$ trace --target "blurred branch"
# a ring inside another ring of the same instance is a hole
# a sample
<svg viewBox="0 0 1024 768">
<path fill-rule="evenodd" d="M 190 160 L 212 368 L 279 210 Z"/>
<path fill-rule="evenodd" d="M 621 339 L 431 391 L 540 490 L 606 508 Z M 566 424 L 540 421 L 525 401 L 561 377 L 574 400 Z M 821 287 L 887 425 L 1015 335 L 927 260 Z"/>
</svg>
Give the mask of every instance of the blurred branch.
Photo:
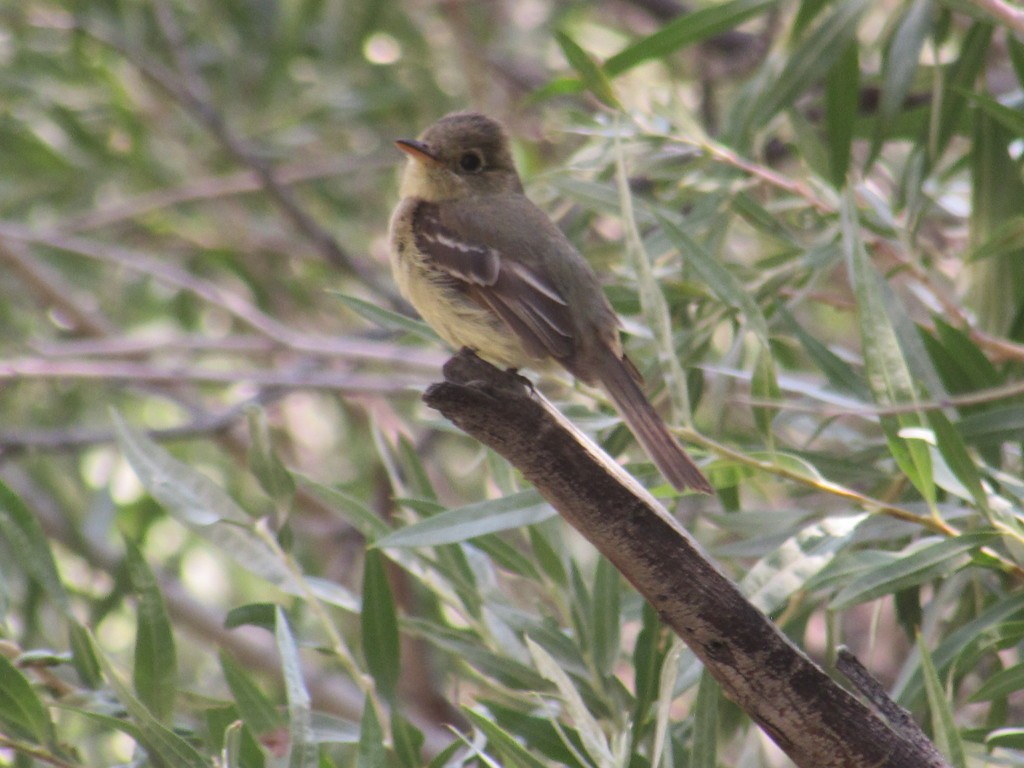
<svg viewBox="0 0 1024 768">
<path fill-rule="evenodd" d="M 353 351 L 353 345 L 326 337 L 319 337 L 292 329 L 266 314 L 240 296 L 142 251 L 80 237 L 38 233 L 16 223 L 0 222 L 0 244 L 3 238 L 22 243 L 30 243 L 66 251 L 148 275 L 167 285 L 185 290 L 232 315 L 268 338 L 289 349 L 320 354 Z"/>
<path fill-rule="evenodd" d="M 502 372 L 464 351 L 445 364 L 445 382 L 431 386 L 424 399 L 462 429 L 508 459 L 563 516 L 621 571 L 699 658 L 725 691 L 797 764 L 808 768 L 934 766 L 948 765 L 891 730 L 881 719 L 824 673 L 739 592 L 712 562 L 708 561 L 686 531 L 638 483 L 609 458 L 600 456 L 561 415 L 544 405 L 515 377 Z"/>
<path fill-rule="evenodd" d="M 210 200 L 228 196 L 263 191 L 262 181 L 255 171 L 248 170 L 217 177 L 199 179 L 175 187 L 156 190 L 108 207 L 92 210 L 61 222 L 57 229 L 62 233 L 68 234 L 96 229 L 139 217 L 156 211 L 185 203 Z M 292 185 L 300 182 L 345 175 L 355 171 L 393 166 L 394 162 L 381 155 L 363 157 L 326 158 L 282 165 L 274 173 L 281 184 Z"/>
<path fill-rule="evenodd" d="M 184 71 L 179 76 L 125 43 L 86 25 L 76 23 L 75 30 L 118 52 L 145 77 L 173 99 L 208 131 L 236 162 L 250 169 L 256 176 L 270 197 L 298 231 L 308 238 L 327 261 L 355 275 L 373 290 L 397 303 L 393 286 L 387 281 L 382 281 L 376 270 L 368 268 L 361 259 L 352 257 L 337 242 L 300 204 L 290 188 L 281 182 L 274 168 L 260 156 L 259 152 L 233 132 L 214 105 L 202 80 L 191 66 L 172 15 L 168 10 L 161 12 L 157 3 L 157 17 L 172 53 Z"/>
<path fill-rule="evenodd" d="M 970 3 L 981 11 L 1020 35 L 1024 35 L 1024 12 L 1021 8 L 1012 6 L 1000 0 L 969 0 Z"/>
<path fill-rule="evenodd" d="M 179 383 L 185 381 L 203 383 L 236 384 L 250 384 L 266 387 L 294 389 L 324 389 L 352 393 L 393 393 L 422 387 L 423 380 L 417 377 L 403 378 L 390 374 L 382 376 L 364 375 L 345 372 L 314 370 L 312 361 L 305 361 L 285 369 L 206 369 L 185 365 L 167 367 L 127 362 L 114 362 L 87 360 L 62 360 L 54 361 L 37 358 L 0 359 L 0 382 L 27 379 L 86 379 L 119 382 Z"/>
<path fill-rule="evenodd" d="M 26 248 L 20 243 L 0 241 L 0 260 L 7 263 L 12 274 L 22 280 L 30 290 L 38 296 L 44 306 L 56 308 L 65 322 L 69 323 L 79 332 L 86 335 L 102 335 L 115 331 L 114 326 L 98 311 L 76 298 L 77 290 L 65 280 L 58 272 L 39 260 L 33 258 Z"/>
</svg>

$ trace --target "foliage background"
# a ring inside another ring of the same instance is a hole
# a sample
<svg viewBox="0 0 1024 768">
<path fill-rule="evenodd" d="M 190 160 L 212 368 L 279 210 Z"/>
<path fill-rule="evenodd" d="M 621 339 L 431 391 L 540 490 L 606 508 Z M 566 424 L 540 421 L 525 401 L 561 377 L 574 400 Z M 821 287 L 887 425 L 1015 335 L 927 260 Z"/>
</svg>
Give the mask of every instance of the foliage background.
<svg viewBox="0 0 1024 768">
<path fill-rule="evenodd" d="M 837 644 L 850 645 L 957 765 L 1024 764 L 1024 627 L 1021 445 L 1024 438 L 1024 217 L 1021 11 L 998 1 L 737 0 L 684 8 L 669 0 L 455 2 L 5 0 L 0 3 L 0 428 L 0 651 L 0 765 L 594 765 L 786 765 L 785 759 L 723 697 L 626 585 L 503 464 L 426 411 L 417 397 L 446 356 L 395 296 L 387 266 L 385 226 L 397 192 L 393 138 L 412 135 L 448 110 L 474 106 L 509 122 L 529 190 L 597 266 L 626 325 L 628 350 L 711 474 L 717 499 L 663 497 L 715 557 L 803 648 L 827 665 Z M 659 483 L 599 394 L 545 380 L 545 392 L 653 485 Z"/>
</svg>

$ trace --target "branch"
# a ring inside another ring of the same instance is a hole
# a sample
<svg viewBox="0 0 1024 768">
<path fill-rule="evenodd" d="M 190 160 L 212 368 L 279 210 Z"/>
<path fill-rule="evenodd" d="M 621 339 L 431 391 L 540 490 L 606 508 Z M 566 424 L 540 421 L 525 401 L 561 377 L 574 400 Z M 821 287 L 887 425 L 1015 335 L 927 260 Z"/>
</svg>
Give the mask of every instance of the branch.
<svg viewBox="0 0 1024 768">
<path fill-rule="evenodd" d="M 424 396 L 426 403 L 513 463 L 559 513 L 605 555 L 658 611 L 662 619 L 685 641 L 727 693 L 799 766 L 819 768 L 897 768 L 901 766 L 944 767 L 948 764 L 898 734 L 810 660 L 709 561 L 689 534 L 625 471 L 582 439 L 577 429 L 526 389 L 519 378 L 501 372 L 465 351 L 445 364 L 445 382 L 433 385 Z"/>
</svg>

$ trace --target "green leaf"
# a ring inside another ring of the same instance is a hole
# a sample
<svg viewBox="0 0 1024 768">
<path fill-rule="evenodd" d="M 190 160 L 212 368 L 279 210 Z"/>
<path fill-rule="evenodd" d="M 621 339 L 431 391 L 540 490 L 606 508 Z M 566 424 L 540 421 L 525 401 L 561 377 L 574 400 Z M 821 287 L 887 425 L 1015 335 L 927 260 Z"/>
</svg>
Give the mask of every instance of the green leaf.
<svg viewBox="0 0 1024 768">
<path fill-rule="evenodd" d="M 886 304 L 895 300 L 871 265 L 860 238 L 858 216 L 852 191 L 844 196 L 841 212 L 843 243 L 855 297 L 869 385 L 876 402 L 884 407 L 917 402 L 918 393 Z M 924 424 L 919 414 L 907 412 L 892 416 L 883 416 L 880 420 L 890 451 L 900 468 L 929 503 L 935 503 L 935 490 L 930 453 L 924 441 L 907 437 Z"/>
<path fill-rule="evenodd" d="M 422 751 L 425 739 L 423 733 L 405 718 L 400 715 L 395 708 L 391 711 L 391 730 L 395 753 L 402 768 L 422 768 L 423 764 Z"/>
<path fill-rule="evenodd" d="M 295 475 L 302 486 L 331 507 L 334 512 L 358 530 L 363 536 L 372 541 L 389 533 L 391 529 L 382 518 L 359 499 L 342 489 L 325 485 L 303 474 Z"/>
<path fill-rule="evenodd" d="M 932 730 L 937 747 L 948 757 L 955 768 L 966 768 L 966 757 L 963 744 L 951 710 L 947 693 L 939 678 L 928 649 L 923 637 L 919 634 L 917 640 L 917 645 L 920 656 L 927 697 L 932 719 Z"/>
<path fill-rule="evenodd" d="M 960 483 L 967 489 L 978 508 L 984 510 L 988 509 L 988 499 L 982 484 L 978 466 L 969 454 L 960 433 L 941 411 L 933 410 L 926 413 L 926 419 L 933 432 L 938 450 L 949 468 Z"/>
<path fill-rule="evenodd" d="M 597 765 L 612 765 L 614 761 L 607 737 L 594 715 L 587 707 L 581 695 L 570 677 L 558 662 L 540 645 L 527 636 L 526 643 L 536 668 L 544 678 L 554 684 L 558 691 L 563 705 L 578 730 L 580 737 L 589 756 Z"/>
<path fill-rule="evenodd" d="M 295 492 L 295 481 L 274 450 L 264 409 L 253 407 L 247 410 L 246 414 L 248 422 L 250 441 L 248 456 L 249 467 L 265 492 L 277 503 L 284 506 L 290 505 Z"/>
<path fill-rule="evenodd" d="M 905 588 L 943 577 L 964 566 L 970 561 L 970 553 L 998 538 L 994 532 L 973 532 L 929 544 L 915 549 L 910 554 L 884 566 L 872 570 L 854 580 L 836 594 L 828 606 L 833 610 L 841 610 L 856 604 L 894 593 Z"/>
<path fill-rule="evenodd" d="M 592 653 L 596 669 L 610 674 L 619 658 L 620 646 L 620 628 L 622 621 L 620 614 L 621 600 L 620 572 L 604 557 L 598 557 L 594 578 L 591 625 Z"/>
<path fill-rule="evenodd" d="M 576 71 L 584 85 L 599 101 L 614 109 L 620 109 L 621 105 L 615 95 L 614 90 L 607 76 L 598 63 L 577 43 L 565 31 L 555 31 L 554 36 L 570 66 Z"/>
<path fill-rule="evenodd" d="M 225 651 L 220 651 L 219 658 L 222 672 L 242 719 L 251 731 L 258 736 L 276 732 L 287 723 L 279 710 L 266 696 L 252 679 L 246 670 Z"/>
<path fill-rule="evenodd" d="M 480 713 L 468 708 L 463 708 L 463 712 L 473 725 L 485 735 L 492 750 L 504 758 L 504 764 L 513 768 L 545 768 L 546 764 L 539 760 L 512 735 Z"/>
<path fill-rule="evenodd" d="M 0 480 L 0 535 L 8 544 L 10 553 L 15 559 L 19 567 L 33 578 L 43 589 L 56 606 L 66 615 L 70 615 L 70 605 L 68 596 L 59 575 L 44 531 L 36 518 L 20 498 Z"/>
<path fill-rule="evenodd" d="M 881 148 L 883 139 L 888 136 L 896 116 L 904 109 L 904 104 L 918 67 L 922 48 L 930 31 L 935 10 L 933 0 L 914 0 L 906 9 L 886 49 L 882 70 L 882 82 L 877 131 L 872 156 Z"/>
<path fill-rule="evenodd" d="M 137 728 L 137 739 L 144 748 L 153 764 L 159 768 L 209 768 L 206 760 L 194 747 L 181 737 L 158 721 L 141 701 L 136 698 L 129 687 L 104 655 L 95 651 L 95 641 L 91 640 L 95 654 L 107 680 Z"/>
<path fill-rule="evenodd" d="M 321 600 L 349 611 L 358 611 L 358 600 L 341 585 L 322 579 L 306 576 L 304 588 L 288 564 L 253 527 L 253 520 L 222 489 L 201 473 L 176 459 L 144 435 L 128 427 L 118 415 L 113 414 L 119 441 L 126 458 L 145 488 L 180 522 L 218 547 L 248 571 L 264 579 L 289 594 L 303 597 L 309 589 Z"/>
<path fill-rule="evenodd" d="M 224 619 L 224 626 L 228 629 L 233 629 L 241 626 L 250 625 L 273 631 L 276 621 L 277 603 L 251 603 L 231 609 Z"/>
<path fill-rule="evenodd" d="M 387 756 L 384 744 L 384 734 L 372 702 L 368 696 L 364 702 L 363 712 L 360 729 L 356 768 L 387 768 Z"/>
<path fill-rule="evenodd" d="M 176 653 L 170 620 L 167 615 L 162 595 L 154 575 L 136 544 L 129 537 L 124 537 L 127 569 L 132 588 L 138 596 L 136 612 L 136 634 L 133 675 L 133 686 L 140 700 L 155 718 L 163 722 L 168 722 L 173 711 L 177 687 L 177 672 Z"/>
<path fill-rule="evenodd" d="M 691 754 L 689 764 L 690 768 L 717 768 L 718 720 L 719 703 L 721 699 L 721 689 L 713 677 L 706 670 L 702 675 L 693 709 L 694 717 Z"/>
<path fill-rule="evenodd" d="M 78 675 L 84 685 L 91 689 L 97 689 L 102 683 L 102 673 L 91 642 L 87 629 L 71 617 L 68 624 L 69 645 L 72 653 L 73 664 Z"/>
<path fill-rule="evenodd" d="M 440 338 L 425 322 L 413 319 L 386 309 L 376 304 L 354 297 L 331 291 L 341 301 L 358 314 L 373 323 L 387 330 L 403 332 L 416 336 L 432 344 L 442 343 Z"/>
<path fill-rule="evenodd" d="M 859 400 L 866 401 L 871 400 L 871 393 L 865 382 L 848 363 L 834 353 L 797 323 L 791 314 L 782 307 L 779 312 L 779 316 L 786 329 L 794 334 L 813 362 L 827 378 L 830 384 L 838 390 L 851 394 Z"/>
<path fill-rule="evenodd" d="M 844 0 L 828 5 L 834 9 L 830 16 L 821 20 L 785 58 L 781 71 L 760 84 L 757 95 L 750 105 L 744 108 L 744 118 L 735 120 L 736 128 L 745 132 L 761 130 L 779 112 L 791 106 L 798 97 L 816 85 L 824 73 L 829 72 L 839 59 L 848 52 L 849 47 L 855 40 L 858 25 L 868 3 L 864 0 Z"/>
<path fill-rule="evenodd" d="M 305 685 L 300 658 L 284 612 L 279 608 L 277 613 L 275 625 L 275 638 L 281 661 L 288 712 L 289 752 L 289 768 L 319 768 L 319 749 L 313 736 L 311 718 L 311 701 Z"/>
<path fill-rule="evenodd" d="M 751 394 L 755 399 L 769 401 L 780 401 L 781 393 L 776 376 L 774 360 L 770 347 L 762 347 L 758 350 L 751 383 Z M 774 443 L 772 424 L 775 416 L 778 412 L 778 408 L 769 406 L 752 406 L 755 422 L 760 432 L 767 440 L 770 445 Z"/>
<path fill-rule="evenodd" d="M 825 124 L 826 144 L 828 151 L 830 180 L 838 190 L 845 185 L 850 163 L 855 121 L 859 107 L 860 94 L 859 47 L 856 42 L 851 42 L 829 71 L 825 83 Z"/>
<path fill-rule="evenodd" d="M 1011 644 L 1018 642 L 1024 633 L 1024 622 L 1016 621 L 1024 612 L 1024 593 L 1015 593 L 993 601 L 979 615 L 946 635 L 932 652 L 932 660 L 936 669 L 941 673 L 955 664 L 964 669 L 968 668 L 967 659 L 979 644 L 992 642 L 991 638 L 998 636 L 1004 627 L 1013 625 Z M 915 708 L 920 705 L 923 686 L 920 665 L 908 663 L 893 689 L 893 696 L 905 706 Z"/>
<path fill-rule="evenodd" d="M 176 459 L 141 432 L 130 427 L 117 412 L 111 412 L 120 446 L 128 462 L 148 492 L 179 520 L 191 526 L 208 526 L 223 520 L 245 524 L 252 520 L 222 489 L 206 476 Z"/>
<path fill-rule="evenodd" d="M 652 34 L 626 47 L 605 62 L 604 70 L 609 77 L 615 77 L 644 62 L 654 59 L 662 59 L 682 48 L 697 43 L 734 28 L 747 20 L 771 10 L 777 4 L 776 0 L 733 0 L 727 2 L 702 8 L 696 11 L 682 14 Z"/>
<path fill-rule="evenodd" d="M 376 683 L 377 689 L 385 700 L 393 702 L 396 694 L 400 668 L 400 656 L 399 635 L 396 608 L 384 566 L 382 552 L 370 549 L 365 554 L 363 580 L 363 594 L 361 622 L 363 649 L 368 668 Z"/>
<path fill-rule="evenodd" d="M 993 674 L 982 682 L 978 689 L 971 695 L 970 701 L 976 702 L 1004 698 L 1019 691 L 1024 689 L 1024 663 L 1019 663 Z"/>
<path fill-rule="evenodd" d="M 976 83 L 984 65 L 993 32 L 993 26 L 988 23 L 980 22 L 974 24 L 964 36 L 960 49 L 960 55 L 957 60 L 948 66 L 943 74 L 945 86 L 942 90 L 941 108 L 933 111 L 933 124 L 929 133 L 936 138 L 928 144 L 933 162 L 942 155 L 953 135 L 965 125 L 966 107 L 966 98 L 961 94 L 974 91 Z M 978 191 L 976 181 L 973 190 Z"/>
<path fill-rule="evenodd" d="M 532 489 L 497 499 L 478 502 L 438 514 L 405 527 L 379 539 L 374 544 L 375 548 L 435 546 L 460 542 L 488 534 L 535 524 L 555 516 L 556 512 L 540 498 L 539 493 Z"/>
<path fill-rule="evenodd" d="M 761 310 L 751 297 L 749 291 L 709 252 L 689 235 L 676 222 L 656 211 L 652 212 L 671 243 L 681 252 L 681 257 L 688 268 L 693 270 L 720 300 L 742 312 L 746 320 L 749 330 L 753 331 L 763 347 L 768 347 L 769 343 L 768 325 Z"/>
<path fill-rule="evenodd" d="M 6 656 L 0 655 L 0 726 L 0 730 L 8 729 L 10 733 L 38 744 L 50 745 L 55 743 L 54 727 L 46 707 L 36 693 L 28 679 L 16 668 Z"/>
<path fill-rule="evenodd" d="M 810 588 L 810 580 L 819 575 L 852 541 L 858 526 L 864 519 L 864 515 L 826 518 L 806 526 L 774 547 L 750 568 L 739 583 L 747 599 L 765 613 L 772 615 L 781 609 L 794 593 Z"/>
</svg>

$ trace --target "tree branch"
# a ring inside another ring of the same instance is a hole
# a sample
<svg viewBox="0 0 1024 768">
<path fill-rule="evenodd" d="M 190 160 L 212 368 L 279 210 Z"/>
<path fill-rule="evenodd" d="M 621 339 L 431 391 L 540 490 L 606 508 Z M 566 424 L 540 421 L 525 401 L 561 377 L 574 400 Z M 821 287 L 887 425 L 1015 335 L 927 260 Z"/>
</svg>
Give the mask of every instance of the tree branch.
<svg viewBox="0 0 1024 768">
<path fill-rule="evenodd" d="M 519 378 L 499 371 L 465 350 L 444 367 L 445 381 L 427 390 L 424 400 L 466 432 L 510 460 L 560 514 L 606 556 L 657 610 L 662 619 L 685 641 L 727 693 L 799 766 L 822 768 L 896 768 L 909 765 L 938 768 L 948 765 L 896 732 L 810 660 L 707 559 L 696 542 L 633 478 L 589 443 L 572 425 L 525 387 Z"/>
</svg>

